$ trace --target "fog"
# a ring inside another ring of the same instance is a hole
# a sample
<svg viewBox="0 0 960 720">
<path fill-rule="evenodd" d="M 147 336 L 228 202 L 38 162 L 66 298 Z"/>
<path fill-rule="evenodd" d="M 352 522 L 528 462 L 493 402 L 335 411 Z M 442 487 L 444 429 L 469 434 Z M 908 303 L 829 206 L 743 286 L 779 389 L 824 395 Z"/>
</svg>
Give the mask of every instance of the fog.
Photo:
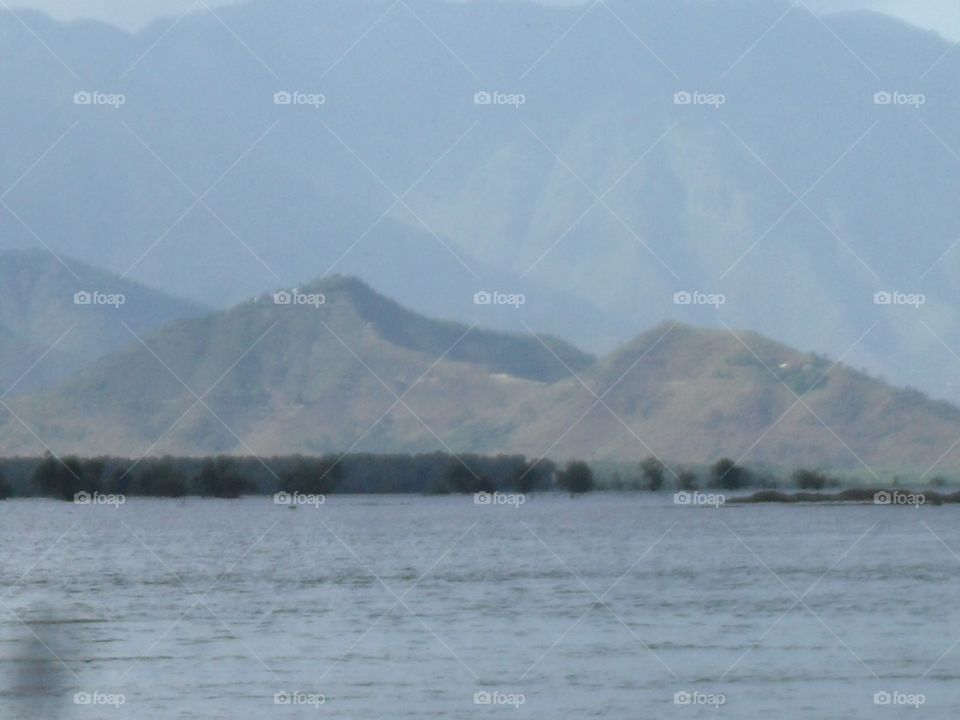
<svg viewBox="0 0 960 720">
<path fill-rule="evenodd" d="M 81 19 L 92 18 L 111 23 L 129 30 L 137 30 L 152 21 L 165 16 L 175 16 L 191 10 L 202 10 L 205 4 L 211 8 L 232 4 L 243 0 L 137 0 L 133 3 L 126 0 L 17 0 L 10 5 L 40 10 L 60 19 Z M 825 13 L 830 12 L 865 9 L 890 14 L 918 26 L 934 30 L 951 39 L 960 39 L 960 6 L 952 0 L 929 0 L 919 3 L 909 0 L 805 0 L 805 4 L 812 10 Z M 584 0 L 543 0 L 544 4 L 571 5 L 579 4 Z M 772 3 L 783 0 L 767 0 Z"/>
</svg>

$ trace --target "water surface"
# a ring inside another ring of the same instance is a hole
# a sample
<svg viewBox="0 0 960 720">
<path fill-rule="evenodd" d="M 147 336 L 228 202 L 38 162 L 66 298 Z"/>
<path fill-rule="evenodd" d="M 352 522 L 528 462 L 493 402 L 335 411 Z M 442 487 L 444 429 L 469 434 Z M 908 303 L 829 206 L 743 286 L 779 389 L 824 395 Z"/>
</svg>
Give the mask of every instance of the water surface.
<svg viewBox="0 0 960 720">
<path fill-rule="evenodd" d="M 501 717 L 668 718 L 957 717 L 960 712 L 960 519 L 958 507 L 895 508 L 860 505 L 677 507 L 670 496 L 599 494 L 574 500 L 558 495 L 537 495 L 518 507 L 475 505 L 472 497 L 329 497 L 324 505 L 290 510 L 267 499 L 166 501 L 130 498 L 119 509 L 29 499 L 0 503 L 0 714 L 4 718 L 348 718 Z M 876 705 L 874 695 L 893 692 L 894 702 L 924 698 L 920 709 Z M 76 692 L 102 703 L 122 694 L 122 706 L 75 704 Z M 277 704 L 276 693 L 300 693 L 291 704 Z"/>
</svg>

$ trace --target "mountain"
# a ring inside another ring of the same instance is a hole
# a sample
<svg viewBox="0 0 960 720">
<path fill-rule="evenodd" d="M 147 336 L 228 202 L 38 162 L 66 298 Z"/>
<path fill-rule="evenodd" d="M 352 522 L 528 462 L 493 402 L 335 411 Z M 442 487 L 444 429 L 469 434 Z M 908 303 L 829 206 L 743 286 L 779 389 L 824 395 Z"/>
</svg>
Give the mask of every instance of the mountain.
<svg viewBox="0 0 960 720">
<path fill-rule="evenodd" d="M 669 323 L 654 328 L 605 357 L 595 359 L 552 337 L 508 334 L 420 316 L 383 297 L 356 279 L 332 276 L 278 296 L 264 295 L 231 309 L 199 318 L 176 321 L 81 371 L 54 391 L 7 401 L 15 415 L 0 419 L 0 454 L 66 453 L 139 455 L 230 453 L 263 455 L 340 451 L 401 452 L 444 450 L 633 461 L 655 454 L 671 462 L 709 462 L 722 455 L 774 466 L 817 466 L 878 474 L 894 471 L 960 471 L 960 452 L 951 447 L 960 433 L 960 409 L 913 391 L 896 389 L 819 355 L 802 353 L 755 334 Z"/>
<path fill-rule="evenodd" d="M 41 238 L 57 251 L 220 308 L 273 287 L 336 272 L 359 276 L 420 312 L 471 322 L 478 290 L 524 293 L 529 301 L 517 312 L 490 312 L 484 322 L 504 329 L 555 333 L 597 353 L 608 351 L 668 317 L 700 325 L 746 327 L 847 361 L 906 385 L 957 401 L 960 310 L 953 301 L 960 275 L 960 212 L 954 200 L 960 190 L 959 57 L 941 37 L 883 16 L 861 12 L 819 17 L 789 0 L 618 0 L 576 8 L 505 2 L 260 0 L 155 23 L 133 35 L 93 22 L 62 24 L 26 11 L 0 16 L 6 60 L 0 68 L 0 89 L 15 112 L 0 114 L 0 133 L 11 141 L 0 160 L 0 242 L 5 247 L 31 247 Z M 723 307 L 677 306 L 672 299 L 680 291 L 724 294 Z M 875 304 L 876 292 L 923 294 L 920 307 Z M 74 104 L 77 92 L 90 93 L 90 104 Z M 490 93 L 490 104 L 474 104 L 477 93 Z"/>
<path fill-rule="evenodd" d="M 45 443 L 77 452 L 111 452 L 137 454 L 156 451 L 190 453 L 264 451 L 269 448 L 290 447 L 303 452 L 320 452 L 366 439 L 365 448 L 434 448 L 437 438 L 396 401 L 410 392 L 430 428 L 490 427 L 522 390 L 540 386 L 593 364 L 593 358 L 557 339 L 515 336 L 420 317 L 377 294 L 355 279 L 333 277 L 296 289 L 290 304 L 276 304 L 274 296 L 264 295 L 228 311 L 171 324 L 79 373 L 54 393 L 20 400 L 13 407 L 32 433 L 11 418 L 3 428 L 3 453 L 37 451 L 36 433 Z M 459 431 L 458 446 L 479 441 Z"/>
<path fill-rule="evenodd" d="M 196 317 L 207 311 L 198 304 L 177 298 L 68 258 L 59 259 L 44 251 L 9 251 L 0 255 L 0 395 L 14 395 L 50 387 L 82 367 L 135 341 L 135 334 L 149 333 L 174 319 Z M 88 298 L 91 304 L 77 304 Z"/>
<path fill-rule="evenodd" d="M 511 438 L 517 448 L 549 447 L 554 457 L 640 458 L 652 454 L 678 461 L 708 463 L 722 456 L 781 467 L 819 466 L 848 469 L 866 477 L 894 471 L 957 471 L 960 467 L 960 453 L 955 444 L 960 434 L 960 409 L 946 402 L 933 400 L 914 390 L 893 388 L 858 371 L 813 353 L 804 353 L 749 331 L 703 329 L 669 322 L 651 330 L 600 361 L 577 378 L 564 380 L 520 403 L 514 413 Z"/>
</svg>

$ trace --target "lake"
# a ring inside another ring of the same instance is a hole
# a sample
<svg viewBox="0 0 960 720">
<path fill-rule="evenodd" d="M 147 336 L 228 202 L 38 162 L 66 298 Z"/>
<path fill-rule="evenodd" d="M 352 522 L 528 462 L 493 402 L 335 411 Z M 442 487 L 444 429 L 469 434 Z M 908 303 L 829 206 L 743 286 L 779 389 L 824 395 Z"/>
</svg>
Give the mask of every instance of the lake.
<svg viewBox="0 0 960 720">
<path fill-rule="evenodd" d="M 923 716 L 949 719 L 960 713 L 960 510 L 954 506 L 913 508 L 860 505 L 677 507 L 671 495 L 600 493 L 575 499 L 557 494 L 532 495 L 522 504 L 475 504 L 473 497 L 331 496 L 321 505 L 288 509 L 269 498 L 160 500 L 129 498 L 120 507 L 26 500 L 1 502 L 0 715 L 4 718 L 456 718 L 858 718 Z"/>
</svg>

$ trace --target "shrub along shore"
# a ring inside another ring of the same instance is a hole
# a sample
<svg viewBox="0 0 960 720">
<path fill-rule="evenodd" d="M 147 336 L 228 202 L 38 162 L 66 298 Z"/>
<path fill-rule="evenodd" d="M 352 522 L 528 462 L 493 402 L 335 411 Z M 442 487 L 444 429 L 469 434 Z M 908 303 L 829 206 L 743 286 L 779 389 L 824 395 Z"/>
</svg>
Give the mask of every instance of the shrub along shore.
<svg viewBox="0 0 960 720">
<path fill-rule="evenodd" d="M 74 456 L 0 459 L 0 497 L 48 497 L 72 500 L 77 493 L 156 497 L 203 496 L 225 498 L 282 492 L 322 495 L 333 494 L 390 494 L 405 493 L 428 494 L 510 491 L 523 493 L 555 489 L 583 492 L 594 489 L 592 470 L 584 463 L 569 462 L 563 469 L 548 461 L 529 461 L 521 456 L 490 456 L 431 453 L 414 455 L 380 455 L 366 454 L 270 457 L 266 458 L 221 456 L 205 458 L 185 457 L 144 458 L 139 460 L 111 457 L 83 458 Z"/>
<path fill-rule="evenodd" d="M 652 457 L 636 465 L 613 468 L 572 459 L 561 466 L 549 460 L 531 460 L 521 455 L 433 454 L 363 454 L 257 457 L 250 456 L 117 458 L 105 457 L 47 456 L 34 458 L 0 458 L 0 499 L 11 497 L 47 497 L 71 500 L 79 493 L 155 497 L 203 496 L 225 498 L 282 492 L 320 495 L 337 494 L 458 494 L 506 492 L 523 494 L 545 491 L 558 491 L 579 494 L 593 490 L 694 492 L 702 489 L 723 492 L 731 502 L 787 502 L 866 501 L 883 490 L 837 479 L 817 470 L 799 469 L 787 474 L 751 469 L 725 457 L 708 466 L 669 466 Z M 947 485 L 947 480 L 938 477 L 926 482 L 924 495 L 934 504 L 960 502 L 960 493 L 944 494 L 929 490 Z M 762 491 L 746 497 L 730 498 L 730 492 Z M 840 492 L 828 494 L 822 491 L 836 487 Z M 793 495 L 783 492 L 789 488 L 801 491 Z"/>
<path fill-rule="evenodd" d="M 814 493 L 806 492 L 788 493 L 772 490 L 762 490 L 746 497 L 732 498 L 726 502 L 740 504 L 782 503 L 866 503 L 884 505 L 897 505 L 910 506 L 955 504 L 960 503 L 960 492 L 944 493 L 926 489 L 919 491 L 910 491 L 893 488 L 850 488 L 834 493 Z"/>
</svg>

